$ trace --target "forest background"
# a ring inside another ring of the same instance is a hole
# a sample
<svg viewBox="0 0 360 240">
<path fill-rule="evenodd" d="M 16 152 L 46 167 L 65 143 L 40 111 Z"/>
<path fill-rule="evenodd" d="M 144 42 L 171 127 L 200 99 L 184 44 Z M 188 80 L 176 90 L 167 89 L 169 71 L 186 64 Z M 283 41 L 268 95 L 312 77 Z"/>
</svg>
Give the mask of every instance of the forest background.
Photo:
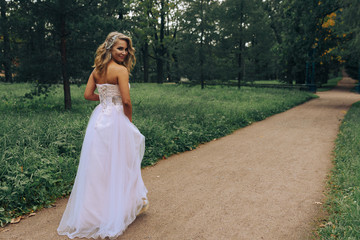
<svg viewBox="0 0 360 240">
<path fill-rule="evenodd" d="M 256 80 L 277 80 L 290 84 L 322 84 L 327 82 L 330 75 L 336 76 L 341 66 L 345 64 L 348 73 L 356 79 L 360 73 L 360 46 L 359 41 L 360 23 L 360 1 L 340 0 L 255 0 L 249 1 L 237 0 L 55 0 L 1 0 L 0 37 L 1 82 L 34 82 L 34 88 L 27 96 L 46 94 L 52 84 L 62 83 L 64 87 L 65 109 L 71 109 L 70 84 L 81 84 L 86 82 L 92 67 L 96 47 L 103 42 L 107 34 L 112 31 L 124 32 L 132 37 L 136 50 L 137 64 L 131 76 L 131 82 L 179 82 L 185 80 L 202 85 L 231 83 L 239 85 Z"/>
</svg>

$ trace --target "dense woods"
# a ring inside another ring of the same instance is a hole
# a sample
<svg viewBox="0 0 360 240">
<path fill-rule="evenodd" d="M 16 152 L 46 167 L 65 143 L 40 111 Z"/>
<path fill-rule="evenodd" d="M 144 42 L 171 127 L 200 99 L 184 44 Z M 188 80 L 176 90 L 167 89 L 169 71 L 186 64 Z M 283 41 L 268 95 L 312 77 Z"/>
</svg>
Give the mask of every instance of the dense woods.
<svg viewBox="0 0 360 240">
<path fill-rule="evenodd" d="M 318 84 L 325 83 L 331 74 L 337 74 L 342 64 L 347 66 L 349 74 L 357 78 L 360 65 L 360 45 L 359 41 L 360 27 L 360 1 L 340 0 L 250 0 L 106 0 L 1 0 L 0 42 L 1 56 L 1 80 L 7 82 L 34 82 L 36 87 L 32 94 L 46 93 L 49 86 L 54 83 L 62 83 L 64 87 L 65 107 L 71 108 L 70 84 L 85 83 L 90 72 L 96 48 L 105 38 L 108 33 L 115 30 L 130 35 L 133 39 L 136 50 L 137 64 L 132 74 L 132 82 L 179 82 L 182 78 L 197 83 L 203 87 L 208 83 L 222 83 L 231 81 L 240 87 L 242 83 L 257 80 L 279 79 L 290 84 L 300 84 L 309 83 Z"/>
</svg>

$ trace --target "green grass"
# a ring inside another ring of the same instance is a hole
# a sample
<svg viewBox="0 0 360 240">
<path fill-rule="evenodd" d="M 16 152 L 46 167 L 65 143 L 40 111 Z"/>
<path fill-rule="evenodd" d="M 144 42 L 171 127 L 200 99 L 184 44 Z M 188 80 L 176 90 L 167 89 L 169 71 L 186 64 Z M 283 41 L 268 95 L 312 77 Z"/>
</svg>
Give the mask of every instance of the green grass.
<svg viewBox="0 0 360 240">
<path fill-rule="evenodd" d="M 286 84 L 284 83 L 283 83 L 277 80 L 258 80 L 251 82 L 254 84 L 266 84 L 277 85 Z"/>
<path fill-rule="evenodd" d="M 256 80 L 254 81 L 246 81 L 246 84 L 263 84 L 276 85 L 287 84 L 282 82 L 281 82 L 278 80 Z M 236 84 L 239 81 L 235 80 L 231 80 L 228 82 L 234 83 L 232 84 Z M 242 80 L 242 84 L 244 83 Z"/>
<path fill-rule="evenodd" d="M 338 83 L 342 78 L 343 77 L 338 77 L 330 79 L 329 79 L 327 83 L 326 84 L 322 84 L 322 86 L 318 88 L 317 89 L 318 92 L 327 91 L 333 89 Z"/>
<path fill-rule="evenodd" d="M 323 223 L 323 227 L 318 230 L 319 239 L 329 240 L 332 239 L 360 239 L 360 127 L 359 123 L 360 115 L 360 102 L 354 104 L 346 115 L 342 123 L 336 142 L 334 153 L 335 154 L 333 171 L 328 183 L 329 187 L 326 206 L 327 210 L 330 215 L 327 221 Z"/>
<path fill-rule="evenodd" d="M 32 100 L 27 100 L 21 97 L 32 88 L 30 84 L 0 84 L 0 163 L 2 167 L 0 171 L 0 221 L 1 225 L 8 223 L 13 217 L 34 211 L 43 206 L 47 206 L 57 198 L 69 194 L 75 177 L 83 138 L 90 115 L 97 103 L 84 100 L 83 93 L 85 86 L 79 87 L 75 86 L 71 87 L 73 107 L 71 111 L 63 111 L 63 94 L 61 86 L 54 87 L 48 98 L 36 97 Z M 133 121 L 146 138 L 146 150 L 142 165 L 146 166 L 154 164 L 161 158 L 165 158 L 173 154 L 193 149 L 200 144 L 227 135 L 235 130 L 302 103 L 314 97 L 312 94 L 293 90 L 248 88 L 244 86 L 240 91 L 235 87 L 223 87 L 219 86 L 207 87 L 202 91 L 199 86 L 192 87 L 179 85 L 137 84 L 132 84 L 131 91 L 134 112 Z"/>
</svg>

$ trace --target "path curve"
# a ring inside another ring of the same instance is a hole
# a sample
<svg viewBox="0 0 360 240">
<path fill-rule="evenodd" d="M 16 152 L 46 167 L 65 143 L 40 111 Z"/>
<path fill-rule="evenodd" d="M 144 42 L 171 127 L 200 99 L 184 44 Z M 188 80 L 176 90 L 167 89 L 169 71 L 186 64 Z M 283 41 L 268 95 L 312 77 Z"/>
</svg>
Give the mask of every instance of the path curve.
<svg viewBox="0 0 360 240">
<path fill-rule="evenodd" d="M 320 97 L 282 113 L 278 114 L 239 130 L 230 135 L 200 146 L 195 150 L 175 155 L 166 160 L 160 161 L 157 165 L 142 170 L 144 181 L 149 191 L 150 210 L 135 220 L 118 240 L 158 239 L 162 240 L 203 239 L 209 240 L 230 239 L 240 240 L 269 239 L 297 239 L 302 240 L 310 238 L 314 222 L 319 215 L 327 175 L 331 167 L 331 156 L 340 123 L 349 107 L 355 102 L 360 100 L 360 95 L 350 92 L 355 83 L 352 79 L 344 77 L 337 88 L 331 91 L 318 93 Z M 44 239 L 59 240 L 68 238 L 56 235 L 56 229 L 68 199 L 62 199 L 56 202 L 56 207 L 42 210 L 34 216 L 0 230 L 0 239 L 18 239 L 35 240 Z"/>
</svg>

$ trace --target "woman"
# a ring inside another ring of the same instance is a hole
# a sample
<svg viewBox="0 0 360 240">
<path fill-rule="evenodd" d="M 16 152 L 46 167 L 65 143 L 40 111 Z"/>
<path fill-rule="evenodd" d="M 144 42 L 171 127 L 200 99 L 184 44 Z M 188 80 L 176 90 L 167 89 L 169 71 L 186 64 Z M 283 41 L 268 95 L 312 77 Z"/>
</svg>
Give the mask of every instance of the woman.
<svg viewBox="0 0 360 240">
<path fill-rule="evenodd" d="M 105 42 L 98 47 L 95 58 L 94 69 L 89 78 L 84 95 L 85 99 L 100 102 L 91 115 L 87 128 L 82 148 L 76 179 L 64 214 L 57 230 L 60 235 L 66 235 L 71 239 L 75 237 L 96 238 L 115 238 L 123 233 L 127 226 L 135 220 L 136 216 L 148 208 L 147 191 L 141 176 L 141 163 L 144 153 L 145 138 L 132 123 L 132 108 L 129 89 L 129 74 L 136 61 L 131 39 L 123 34 L 116 32 L 112 32 L 107 37 Z M 94 92 L 97 87 L 99 95 Z"/>
</svg>

